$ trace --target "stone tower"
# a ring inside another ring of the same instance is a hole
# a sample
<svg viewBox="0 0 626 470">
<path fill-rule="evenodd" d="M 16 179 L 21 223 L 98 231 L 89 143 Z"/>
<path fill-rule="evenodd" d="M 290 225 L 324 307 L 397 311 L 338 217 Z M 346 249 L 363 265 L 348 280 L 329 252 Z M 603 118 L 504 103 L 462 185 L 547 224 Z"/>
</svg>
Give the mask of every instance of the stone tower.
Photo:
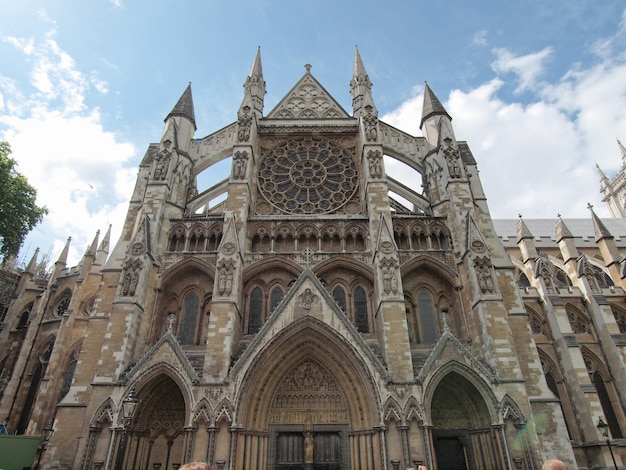
<svg viewBox="0 0 626 470">
<path fill-rule="evenodd" d="M 603 461 L 604 451 L 589 427 L 601 408 L 588 380 L 578 388 L 574 403 L 586 433 L 580 440 L 587 451 L 574 451 L 562 406 L 550 387 L 525 297 L 529 286 L 520 286 L 520 269 L 540 269 L 542 259 L 523 226 L 516 247 L 525 254 L 522 262 L 508 252 L 492 221 L 474 157 L 467 143 L 456 138 L 451 117 L 429 86 L 425 86 L 421 127 L 424 137 L 411 136 L 379 120 L 372 84 L 357 49 L 350 84 L 352 113 L 345 111 L 305 66 L 305 73 L 270 112 L 264 114 L 265 84 L 259 49 L 244 85 L 244 96 L 231 124 L 204 137 L 198 137 L 190 85 L 167 116 L 159 143 L 150 144 L 142 160 L 120 240 L 111 250 L 108 232 L 100 243 L 97 235 L 78 267 L 67 268 L 65 250 L 48 279 L 37 279 L 25 269 L 0 336 L 1 384 L 0 416 L 7 417 L 8 431 L 35 435 L 52 421 L 55 432 L 41 456 L 46 468 L 111 469 L 170 469 L 190 460 L 208 460 L 216 469 L 396 469 L 422 464 L 430 468 L 538 469 L 546 456 L 557 456 L 573 467 Z M 209 189 L 198 188 L 197 176 L 222 161 L 230 162 L 230 173 Z M 560 353 L 579 377 L 585 373 L 583 355 L 569 354 L 573 338 L 556 334 Z M 388 175 L 385 167 L 396 159 L 414 174 L 414 183 L 406 186 Z M 566 315 L 553 291 L 547 290 L 555 310 L 552 327 L 558 329 Z M 574 271 L 575 246 L 562 226 L 559 241 L 572 254 L 567 264 Z M 603 235 L 597 245 L 619 263 L 618 247 Z M 612 367 L 624 367 L 623 348 L 610 350 Z M 139 400 L 132 416 L 124 417 L 124 403 L 131 398 Z M 606 310 L 598 309 L 595 322 L 609 321 Z M 616 334 L 614 325 L 603 333 L 606 342 Z M 536 277 L 537 288 L 547 288 L 543 277 Z"/>
</svg>

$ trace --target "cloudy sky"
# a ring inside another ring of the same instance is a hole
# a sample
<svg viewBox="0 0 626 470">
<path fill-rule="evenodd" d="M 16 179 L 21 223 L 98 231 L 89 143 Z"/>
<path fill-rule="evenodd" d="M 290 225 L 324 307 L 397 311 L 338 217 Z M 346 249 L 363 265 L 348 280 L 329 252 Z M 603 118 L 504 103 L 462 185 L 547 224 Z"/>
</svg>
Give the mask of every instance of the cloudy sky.
<svg viewBox="0 0 626 470">
<path fill-rule="evenodd" d="M 48 206 L 50 214 L 26 240 L 20 259 L 28 259 L 37 246 L 54 258 L 69 235 L 72 239 L 71 263 L 77 261 L 98 230 L 104 232 L 111 223 L 114 240 L 119 236 L 138 165 L 149 143 L 159 141 L 163 120 L 191 81 L 199 138 L 233 122 L 242 97 L 242 86 L 259 45 L 267 88 L 265 107 L 267 113 L 303 74 L 305 63 L 313 64 L 312 73 L 349 113 L 352 109 L 349 91 L 355 44 L 359 49 L 373 86 L 374 99 L 383 120 L 418 136 L 424 81 L 428 82 L 452 117 L 457 139 L 468 141 L 477 162 L 494 218 L 523 218 L 588 217 L 587 202 L 593 203 L 600 216 L 609 216 L 600 199 L 596 163 L 611 177 L 622 165 L 616 138 L 626 142 L 626 4 L 621 0 L 515 0 L 376 1 L 328 0 L 88 0 L 0 0 L 0 139 L 10 142 L 20 170 L 38 190 L 39 202 Z"/>
</svg>

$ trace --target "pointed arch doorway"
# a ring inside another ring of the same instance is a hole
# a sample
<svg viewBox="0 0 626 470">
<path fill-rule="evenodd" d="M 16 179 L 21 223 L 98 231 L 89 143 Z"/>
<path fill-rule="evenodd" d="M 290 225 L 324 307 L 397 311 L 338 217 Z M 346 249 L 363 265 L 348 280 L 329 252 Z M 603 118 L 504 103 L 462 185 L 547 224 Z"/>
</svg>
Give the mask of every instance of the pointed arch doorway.
<svg viewBox="0 0 626 470">
<path fill-rule="evenodd" d="M 240 398 L 239 417 L 241 428 L 237 436 L 235 470 L 347 470 L 351 468 L 372 469 L 382 468 L 380 429 L 376 420 L 377 397 L 367 371 L 356 354 L 326 325 L 311 317 L 305 317 L 281 332 L 280 336 L 258 355 L 250 366 L 242 384 L 245 391 Z"/>
<path fill-rule="evenodd" d="M 436 466 L 437 470 L 458 470 L 503 469 L 507 468 L 503 450 L 504 443 L 497 427 L 492 426 L 492 416 L 484 397 L 473 383 L 458 372 L 449 372 L 438 384 L 433 394 L 431 404 L 432 436 Z"/>
<path fill-rule="evenodd" d="M 137 392 L 140 402 L 134 418 L 129 427 L 129 436 L 122 468 L 128 469 L 153 468 L 172 468 L 185 462 L 185 430 L 186 404 L 181 390 L 176 382 L 166 374 L 160 374 L 141 387 Z"/>
</svg>

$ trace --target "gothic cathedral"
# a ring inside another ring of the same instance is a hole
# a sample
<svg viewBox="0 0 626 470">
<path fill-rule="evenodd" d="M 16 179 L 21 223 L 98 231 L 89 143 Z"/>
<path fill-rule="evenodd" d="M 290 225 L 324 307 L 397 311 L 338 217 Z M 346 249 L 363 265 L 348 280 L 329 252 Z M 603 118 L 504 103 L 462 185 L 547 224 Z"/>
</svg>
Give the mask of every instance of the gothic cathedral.
<svg viewBox="0 0 626 470">
<path fill-rule="evenodd" d="M 539 469 L 546 458 L 560 458 L 571 468 L 607 468 L 613 456 L 626 464 L 626 321 L 625 240 L 599 219 L 593 211 L 587 223 L 550 222 L 551 234 L 533 220 L 495 221 L 491 218 L 475 159 L 466 141 L 457 140 L 449 113 L 426 84 L 420 127 L 424 137 L 411 136 L 379 120 L 368 75 L 357 49 L 350 86 L 352 114 L 343 109 L 305 66 L 305 74 L 270 112 L 264 115 L 265 84 L 259 50 L 245 83 L 243 100 L 233 123 L 205 137 L 195 137 L 196 123 L 190 85 L 166 118 L 160 142 L 149 145 L 141 164 L 120 240 L 110 247 L 110 232 L 95 239 L 77 267 L 66 267 L 67 245 L 47 279 L 34 274 L 38 254 L 16 279 L 15 295 L 4 314 L 0 336 L 0 415 L 9 433 L 37 435 L 51 422 L 54 432 L 41 454 L 41 468 L 169 470 L 193 460 L 203 460 L 220 470 L 396 470 L 424 464 L 429 469 Z M 228 176 L 205 190 L 198 190 L 197 175 L 222 161 L 231 162 Z M 410 187 L 388 176 L 384 166 L 395 159 L 416 176 Z M 601 417 L 611 433 L 606 442 L 596 426 Z"/>
</svg>

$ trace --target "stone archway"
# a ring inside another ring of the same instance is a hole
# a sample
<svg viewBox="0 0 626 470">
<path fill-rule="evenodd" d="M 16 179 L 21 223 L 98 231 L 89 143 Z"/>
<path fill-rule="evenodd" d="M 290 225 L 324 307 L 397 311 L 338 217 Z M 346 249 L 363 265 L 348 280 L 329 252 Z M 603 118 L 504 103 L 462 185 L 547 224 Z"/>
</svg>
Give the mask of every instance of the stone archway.
<svg viewBox="0 0 626 470">
<path fill-rule="evenodd" d="M 186 451 L 185 432 L 186 404 L 181 390 L 176 382 L 166 374 L 160 374 L 141 387 L 136 393 L 140 401 L 134 418 L 129 427 L 128 442 L 124 458 L 125 468 L 154 468 L 160 464 L 160 468 L 172 468 L 176 464 L 184 464 Z"/>
<path fill-rule="evenodd" d="M 243 383 L 237 418 L 242 427 L 237 437 L 235 469 L 301 470 L 362 468 L 367 469 L 382 468 L 381 443 L 377 417 L 378 400 L 365 365 L 348 345 L 320 321 L 310 317 L 306 317 L 281 333 L 257 358 L 249 368 Z"/>
<path fill-rule="evenodd" d="M 432 397 L 430 414 L 432 423 L 432 439 L 436 469 L 443 470 L 506 469 L 505 457 L 502 455 L 503 443 L 497 427 L 492 426 L 492 418 L 488 404 L 476 386 L 460 373 L 454 371 L 447 374 L 437 385 Z"/>
</svg>

